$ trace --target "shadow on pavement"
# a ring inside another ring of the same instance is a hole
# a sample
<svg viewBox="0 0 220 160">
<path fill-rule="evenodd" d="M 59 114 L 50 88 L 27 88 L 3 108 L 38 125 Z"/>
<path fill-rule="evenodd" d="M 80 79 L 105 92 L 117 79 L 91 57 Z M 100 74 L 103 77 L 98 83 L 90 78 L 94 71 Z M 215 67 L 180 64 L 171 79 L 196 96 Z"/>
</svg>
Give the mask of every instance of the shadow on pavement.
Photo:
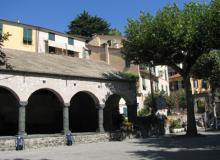
<svg viewBox="0 0 220 160">
<path fill-rule="evenodd" d="M 143 147 L 143 150 L 130 152 L 129 153 L 141 159 L 164 160 L 173 160 L 171 159 L 185 160 L 196 159 L 201 160 L 205 159 L 212 160 L 220 160 L 220 134 L 214 134 L 210 135 L 202 135 L 197 137 L 175 136 L 167 137 L 155 138 L 141 139 L 132 143 L 139 146 Z"/>
</svg>

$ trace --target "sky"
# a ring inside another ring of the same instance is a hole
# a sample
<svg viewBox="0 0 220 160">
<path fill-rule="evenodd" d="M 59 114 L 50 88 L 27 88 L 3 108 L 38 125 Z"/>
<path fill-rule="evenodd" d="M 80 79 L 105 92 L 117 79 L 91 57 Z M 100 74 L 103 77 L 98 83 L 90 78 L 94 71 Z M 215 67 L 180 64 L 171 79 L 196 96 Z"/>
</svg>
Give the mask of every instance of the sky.
<svg viewBox="0 0 220 160">
<path fill-rule="evenodd" d="M 114 27 L 118 29 L 123 32 L 127 23 L 127 18 L 137 19 L 141 11 L 148 12 L 154 15 L 158 10 L 163 8 L 166 4 L 170 4 L 175 3 L 183 9 L 184 4 L 190 2 L 202 2 L 209 3 L 211 0 L 1 0 L 1 8 L 0 19 L 4 19 L 14 21 L 18 20 L 22 23 L 43 27 L 62 32 L 68 31 L 68 26 L 71 20 L 75 19 L 74 18 L 85 10 L 89 12 L 89 14 L 94 15 L 101 17 L 110 23 L 111 27 Z"/>
</svg>

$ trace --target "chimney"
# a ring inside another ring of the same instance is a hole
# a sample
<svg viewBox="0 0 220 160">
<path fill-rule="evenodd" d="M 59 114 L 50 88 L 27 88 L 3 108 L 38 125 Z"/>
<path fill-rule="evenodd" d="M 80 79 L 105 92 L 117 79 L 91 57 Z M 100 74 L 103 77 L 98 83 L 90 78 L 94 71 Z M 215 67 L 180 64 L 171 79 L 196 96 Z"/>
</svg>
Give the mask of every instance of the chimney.
<svg viewBox="0 0 220 160">
<path fill-rule="evenodd" d="M 108 43 L 104 43 L 105 53 L 105 60 L 107 64 L 110 64 L 109 53 L 109 47 Z"/>
</svg>

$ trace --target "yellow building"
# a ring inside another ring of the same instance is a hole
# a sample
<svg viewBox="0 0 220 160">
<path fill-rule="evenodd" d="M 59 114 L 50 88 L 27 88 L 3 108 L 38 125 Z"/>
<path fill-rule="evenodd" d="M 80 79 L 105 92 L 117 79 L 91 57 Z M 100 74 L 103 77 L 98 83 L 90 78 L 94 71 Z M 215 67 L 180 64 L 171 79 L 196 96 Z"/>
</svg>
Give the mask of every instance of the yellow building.
<svg viewBox="0 0 220 160">
<path fill-rule="evenodd" d="M 10 35 L 8 39 L 8 40 L 3 43 L 3 48 L 8 48 L 22 50 L 27 51 L 36 52 L 36 40 L 37 34 L 36 30 L 33 26 L 25 25 L 22 24 L 18 22 L 13 22 L 2 20 L 0 20 L 0 24 L 1 32 L 3 33 L 7 33 L 7 31 Z"/>
<path fill-rule="evenodd" d="M 169 76 L 170 90 L 171 92 L 176 91 L 180 89 L 183 89 L 184 87 L 183 79 L 181 75 L 174 71 L 173 69 L 169 68 Z M 191 78 L 190 81 L 191 82 L 191 86 L 192 94 L 208 93 L 210 91 L 210 87 L 208 83 L 207 82 L 207 81 L 201 79 L 197 79 Z"/>
</svg>

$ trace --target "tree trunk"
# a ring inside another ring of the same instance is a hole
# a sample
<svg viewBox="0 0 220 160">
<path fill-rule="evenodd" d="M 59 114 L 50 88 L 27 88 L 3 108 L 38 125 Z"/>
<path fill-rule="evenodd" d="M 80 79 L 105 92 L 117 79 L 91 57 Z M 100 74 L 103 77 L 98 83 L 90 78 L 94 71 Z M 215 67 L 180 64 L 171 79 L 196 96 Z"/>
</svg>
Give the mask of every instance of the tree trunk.
<svg viewBox="0 0 220 160">
<path fill-rule="evenodd" d="M 211 84 L 211 93 L 212 97 L 211 100 L 212 102 L 211 103 L 213 107 L 214 120 L 215 124 L 215 129 L 218 129 L 217 118 L 216 108 L 215 97 L 215 91 L 216 93 L 215 88 L 213 84 Z"/>
<path fill-rule="evenodd" d="M 184 85 L 186 94 L 187 111 L 187 135 L 192 136 L 193 136 L 197 135 L 197 131 L 195 117 L 194 108 L 194 104 L 192 96 L 191 86 L 190 81 L 190 77 L 188 76 L 183 76 Z"/>
</svg>

